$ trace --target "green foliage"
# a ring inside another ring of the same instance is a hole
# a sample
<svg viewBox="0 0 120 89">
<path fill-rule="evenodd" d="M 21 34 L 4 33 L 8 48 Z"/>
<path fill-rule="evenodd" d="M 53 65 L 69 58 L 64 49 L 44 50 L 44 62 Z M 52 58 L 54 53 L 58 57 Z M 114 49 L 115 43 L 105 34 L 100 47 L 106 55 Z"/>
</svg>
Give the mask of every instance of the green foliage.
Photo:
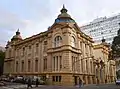
<svg viewBox="0 0 120 89">
<path fill-rule="evenodd" d="M 116 71 L 116 76 L 118 80 L 120 77 L 120 70 L 118 71 Z"/>
<path fill-rule="evenodd" d="M 5 57 L 5 52 L 1 51 L 0 52 L 0 61 L 4 59 Z"/>
<path fill-rule="evenodd" d="M 5 56 L 5 52 L 1 51 L 0 52 L 0 76 L 3 72 L 3 68 Z"/>
<path fill-rule="evenodd" d="M 114 39 L 112 43 L 112 48 L 111 46 L 112 50 L 112 55 L 115 59 L 116 58 L 120 57 L 120 35 L 119 35 L 115 37 L 114 38 Z"/>
</svg>

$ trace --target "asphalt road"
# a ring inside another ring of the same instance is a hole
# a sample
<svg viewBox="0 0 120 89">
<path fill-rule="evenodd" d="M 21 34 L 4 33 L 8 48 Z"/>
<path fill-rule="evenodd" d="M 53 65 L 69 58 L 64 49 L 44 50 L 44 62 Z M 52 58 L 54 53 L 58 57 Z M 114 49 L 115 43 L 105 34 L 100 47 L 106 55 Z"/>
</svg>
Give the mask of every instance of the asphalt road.
<svg viewBox="0 0 120 89">
<path fill-rule="evenodd" d="M 116 86 L 115 84 L 103 84 L 101 85 L 86 85 L 80 88 L 77 86 L 51 86 L 41 85 L 37 88 L 36 88 L 34 85 L 32 89 L 116 89 L 120 89 L 120 86 Z M 0 89 L 27 89 L 26 86 L 27 85 L 9 85 L 11 86 L 0 87 Z M 31 88 L 30 87 L 30 89 L 31 89 Z"/>
</svg>

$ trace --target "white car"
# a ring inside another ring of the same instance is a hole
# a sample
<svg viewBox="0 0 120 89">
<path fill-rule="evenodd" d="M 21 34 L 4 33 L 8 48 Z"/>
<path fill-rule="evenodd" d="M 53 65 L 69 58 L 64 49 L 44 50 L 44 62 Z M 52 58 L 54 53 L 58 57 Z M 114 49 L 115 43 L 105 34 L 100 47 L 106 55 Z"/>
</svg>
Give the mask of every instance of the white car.
<svg viewBox="0 0 120 89">
<path fill-rule="evenodd" d="M 120 85 L 120 79 L 117 79 L 116 81 L 116 85 Z"/>
</svg>

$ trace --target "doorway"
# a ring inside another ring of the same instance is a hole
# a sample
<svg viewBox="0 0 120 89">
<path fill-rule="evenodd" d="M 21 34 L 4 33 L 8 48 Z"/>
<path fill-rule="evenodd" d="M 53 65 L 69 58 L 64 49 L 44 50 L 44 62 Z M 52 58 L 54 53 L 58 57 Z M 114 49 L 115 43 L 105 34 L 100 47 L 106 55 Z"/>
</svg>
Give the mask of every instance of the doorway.
<svg viewBox="0 0 120 89">
<path fill-rule="evenodd" d="M 74 76 L 74 84 L 77 85 L 78 84 L 77 81 L 77 76 Z"/>
</svg>

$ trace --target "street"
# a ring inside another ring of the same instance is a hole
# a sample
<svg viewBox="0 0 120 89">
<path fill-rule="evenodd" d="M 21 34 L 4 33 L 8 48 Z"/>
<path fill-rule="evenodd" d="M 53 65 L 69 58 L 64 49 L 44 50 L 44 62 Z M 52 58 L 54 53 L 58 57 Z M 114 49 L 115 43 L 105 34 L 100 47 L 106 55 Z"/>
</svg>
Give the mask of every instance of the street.
<svg viewBox="0 0 120 89">
<path fill-rule="evenodd" d="M 39 85 L 39 87 L 37 88 L 33 85 L 33 88 L 32 89 L 120 89 L 120 86 L 116 86 L 115 84 L 101 84 L 101 85 L 86 85 L 80 88 L 78 86 L 51 86 L 50 84 L 48 87 L 47 85 Z M 0 89 L 28 89 L 26 88 L 26 85 L 9 85 L 10 86 L 0 87 Z M 30 89 L 31 89 L 31 88 Z"/>
</svg>

